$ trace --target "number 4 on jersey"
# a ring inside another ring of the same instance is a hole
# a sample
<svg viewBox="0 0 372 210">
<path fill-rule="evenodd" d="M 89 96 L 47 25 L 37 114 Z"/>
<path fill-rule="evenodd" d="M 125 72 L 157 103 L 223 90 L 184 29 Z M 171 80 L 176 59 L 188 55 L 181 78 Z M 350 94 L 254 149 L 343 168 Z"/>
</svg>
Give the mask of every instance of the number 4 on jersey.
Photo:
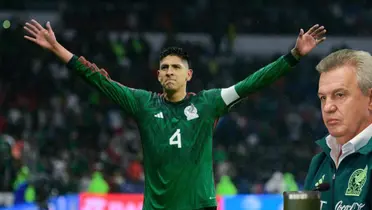
<svg viewBox="0 0 372 210">
<path fill-rule="evenodd" d="M 170 137 L 169 142 L 170 145 L 177 145 L 179 149 L 180 148 L 182 147 L 181 142 L 181 136 L 180 129 L 177 129 L 175 133 Z"/>
</svg>

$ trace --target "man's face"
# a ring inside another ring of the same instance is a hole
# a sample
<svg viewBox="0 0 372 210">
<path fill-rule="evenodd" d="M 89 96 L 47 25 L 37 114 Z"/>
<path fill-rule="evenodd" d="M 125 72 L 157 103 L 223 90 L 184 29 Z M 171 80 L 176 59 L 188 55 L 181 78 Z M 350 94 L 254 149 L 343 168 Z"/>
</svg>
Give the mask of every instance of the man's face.
<svg viewBox="0 0 372 210">
<path fill-rule="evenodd" d="M 338 143 L 343 144 L 351 139 L 369 125 L 372 107 L 371 104 L 371 91 L 368 92 L 368 95 L 364 95 L 358 85 L 357 80 L 355 67 L 351 65 L 344 65 L 331 70 L 327 72 L 321 73 L 319 81 L 319 87 L 318 94 L 321 101 L 321 107 L 323 119 L 325 125 L 332 136 L 336 137 Z"/>
<path fill-rule="evenodd" d="M 160 68 L 158 71 L 158 79 L 165 91 L 168 91 L 175 92 L 184 88 L 186 88 L 186 83 L 191 80 L 192 75 L 192 71 L 189 67 L 186 61 L 182 60 L 180 57 L 171 55 L 164 58 L 160 61 Z"/>
</svg>

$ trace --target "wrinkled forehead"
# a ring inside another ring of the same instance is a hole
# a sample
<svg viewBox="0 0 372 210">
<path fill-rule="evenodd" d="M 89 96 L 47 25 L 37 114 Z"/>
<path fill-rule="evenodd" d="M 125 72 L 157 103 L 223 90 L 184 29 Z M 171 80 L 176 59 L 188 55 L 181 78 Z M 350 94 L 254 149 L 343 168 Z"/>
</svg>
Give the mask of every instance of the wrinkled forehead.
<svg viewBox="0 0 372 210">
<path fill-rule="evenodd" d="M 343 89 L 358 88 L 357 81 L 356 73 L 355 69 L 350 66 L 342 66 L 336 68 L 320 74 L 319 81 L 318 91 L 325 94 L 325 93 L 334 91 L 334 90 L 342 88 Z"/>
<path fill-rule="evenodd" d="M 165 57 L 161 60 L 160 61 L 160 66 L 171 65 L 179 65 L 185 68 L 188 68 L 188 64 L 186 60 L 183 59 L 178 56 L 174 55 L 170 55 Z"/>
</svg>

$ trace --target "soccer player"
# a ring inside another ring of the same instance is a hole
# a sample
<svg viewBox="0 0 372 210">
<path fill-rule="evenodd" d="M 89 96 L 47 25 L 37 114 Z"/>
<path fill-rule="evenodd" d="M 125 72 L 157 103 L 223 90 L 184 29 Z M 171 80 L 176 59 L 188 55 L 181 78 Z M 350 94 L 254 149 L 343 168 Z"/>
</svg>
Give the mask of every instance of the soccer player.
<svg viewBox="0 0 372 210">
<path fill-rule="evenodd" d="M 190 67 L 188 54 L 180 48 L 167 48 L 160 55 L 158 75 L 158 80 L 163 88 L 163 93 L 159 94 L 127 87 L 111 79 L 105 70 L 88 61 L 83 57 L 77 57 L 58 43 L 49 22 L 48 21 L 45 28 L 34 19 L 23 28 L 29 33 L 25 38 L 52 52 L 64 62 L 73 71 L 80 76 L 92 86 L 121 106 L 124 111 L 132 116 L 137 122 L 141 136 L 144 158 L 145 186 L 143 210 L 165 209 L 170 210 L 192 210 L 207 209 L 212 210 L 217 208 L 212 165 L 212 137 L 215 123 L 218 118 L 227 112 L 232 105 L 249 94 L 271 84 L 294 67 L 301 57 L 307 54 L 320 43 L 325 40 L 324 35 L 326 31 L 323 26 L 315 25 L 306 32 L 301 29 L 294 48 L 286 55 L 281 57 L 240 82 L 228 88 L 205 90 L 195 94 L 187 93 L 187 82 L 191 80 L 193 73 Z"/>
</svg>

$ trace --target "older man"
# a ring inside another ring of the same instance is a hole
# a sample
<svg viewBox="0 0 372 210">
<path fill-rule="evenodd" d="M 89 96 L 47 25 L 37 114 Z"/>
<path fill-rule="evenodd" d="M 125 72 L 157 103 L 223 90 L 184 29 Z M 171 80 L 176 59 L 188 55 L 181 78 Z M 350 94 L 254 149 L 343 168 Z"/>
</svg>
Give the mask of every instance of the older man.
<svg viewBox="0 0 372 210">
<path fill-rule="evenodd" d="M 370 140 L 372 136 L 372 57 L 368 52 L 345 49 L 335 52 L 327 56 L 317 65 L 316 69 L 320 74 L 318 95 L 321 102 L 321 108 L 324 123 L 328 130 L 329 135 L 317 141 L 317 144 L 322 148 L 323 152 L 319 153 L 312 159 L 305 184 L 305 189 L 310 190 L 315 188 L 321 183 L 330 183 L 330 190 L 321 193 L 322 210 L 351 210 L 372 209 L 372 140 Z"/>
</svg>

